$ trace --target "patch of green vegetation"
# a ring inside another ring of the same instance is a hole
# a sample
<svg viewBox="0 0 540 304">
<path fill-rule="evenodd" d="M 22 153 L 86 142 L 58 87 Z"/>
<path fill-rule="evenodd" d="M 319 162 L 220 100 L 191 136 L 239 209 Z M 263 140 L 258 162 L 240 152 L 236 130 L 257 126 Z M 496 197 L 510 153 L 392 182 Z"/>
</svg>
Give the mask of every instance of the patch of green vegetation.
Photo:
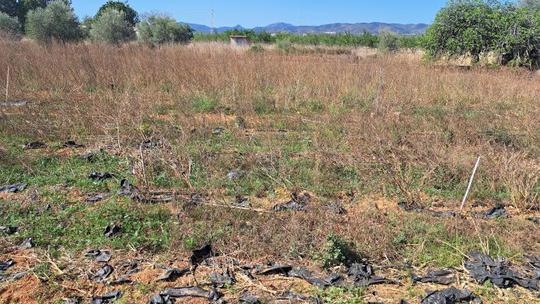
<svg viewBox="0 0 540 304">
<path fill-rule="evenodd" d="M 274 113 L 276 112 L 276 104 L 275 100 L 270 97 L 266 95 L 255 96 L 252 102 L 253 110 L 259 115 L 264 115 Z"/>
<path fill-rule="evenodd" d="M 405 257 L 415 264 L 421 265 L 426 264 L 436 267 L 458 267 L 463 264 L 464 254 L 474 251 L 482 251 L 489 250 L 490 254 L 496 256 L 511 257 L 517 254 L 495 235 L 475 236 L 469 233 L 452 232 L 441 222 L 434 223 L 426 221 L 423 215 L 408 214 L 406 220 L 401 216 L 393 215 L 391 223 L 397 233 L 393 240 L 393 244 L 404 253 Z"/>
<path fill-rule="evenodd" d="M 335 266 L 344 265 L 349 265 L 360 259 L 360 256 L 355 252 L 354 248 L 354 244 L 350 242 L 345 240 L 339 236 L 331 234 L 327 238 L 326 243 L 322 252 L 319 256 L 315 256 L 317 260 L 321 261 L 323 268 L 328 269 Z"/>
<path fill-rule="evenodd" d="M 116 249 L 125 249 L 129 246 L 154 251 L 158 251 L 164 249 L 168 246 L 170 239 L 169 229 L 171 216 L 168 210 L 160 206 L 140 205 L 127 200 L 112 199 L 95 205 L 91 207 L 83 203 L 63 206 L 59 205 L 45 211 L 36 206 L 24 206 L 19 203 L 6 201 L 0 201 L 0 215 L 7 224 L 20 227 L 16 238 L 21 239 L 32 237 L 37 246 L 57 248 L 63 247 L 70 250 L 81 250 L 87 248 L 97 248 L 104 247 Z M 104 228 L 112 224 L 120 226 L 122 230 L 120 234 L 109 238 L 104 235 Z"/>
<path fill-rule="evenodd" d="M 323 303 L 344 304 L 363 304 L 367 302 L 363 299 L 365 292 L 365 288 L 352 288 L 330 287 L 330 288 L 318 290 L 316 293 L 322 299 Z"/>
<path fill-rule="evenodd" d="M 200 97 L 195 97 L 192 101 L 192 110 L 198 113 L 207 113 L 214 112 L 217 108 L 219 104 L 218 100 L 214 98 L 205 96 L 198 96 Z"/>
<path fill-rule="evenodd" d="M 91 162 L 78 156 L 72 156 L 67 158 L 56 156 L 42 156 L 34 158 L 23 159 L 17 164 L 0 162 L 0 184 L 18 183 L 19 182 L 27 183 L 31 186 L 39 186 L 64 185 L 68 187 L 76 187 L 84 191 L 103 191 L 117 187 L 118 183 L 114 180 L 96 182 L 88 178 L 88 175 L 93 172 L 108 172 L 114 174 L 119 178 L 129 175 L 129 159 L 118 157 L 104 152 L 100 152 L 95 154 Z M 19 153 L 29 153 L 21 149 Z"/>
</svg>

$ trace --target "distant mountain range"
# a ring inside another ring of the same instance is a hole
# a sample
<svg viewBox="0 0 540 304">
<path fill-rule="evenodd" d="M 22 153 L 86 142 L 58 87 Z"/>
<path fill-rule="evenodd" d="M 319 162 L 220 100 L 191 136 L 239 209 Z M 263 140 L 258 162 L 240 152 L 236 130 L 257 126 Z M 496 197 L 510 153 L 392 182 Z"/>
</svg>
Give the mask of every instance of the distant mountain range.
<svg viewBox="0 0 540 304">
<path fill-rule="evenodd" d="M 375 34 L 385 30 L 404 35 L 410 35 L 421 34 L 425 32 L 429 25 L 427 24 L 405 24 L 389 23 L 373 22 L 371 23 L 337 23 L 314 26 L 297 26 L 286 23 L 276 23 L 261 27 L 251 28 L 257 32 L 266 32 L 273 33 L 284 32 L 300 34 L 311 33 L 343 33 L 347 32 L 355 34 L 360 34 L 364 32 Z M 194 24 L 189 24 L 196 32 L 208 33 L 212 32 L 212 28 L 206 25 Z M 238 25 L 231 27 L 220 27 L 216 28 L 217 33 L 221 33 L 229 30 L 238 29 L 249 29 Z"/>
</svg>

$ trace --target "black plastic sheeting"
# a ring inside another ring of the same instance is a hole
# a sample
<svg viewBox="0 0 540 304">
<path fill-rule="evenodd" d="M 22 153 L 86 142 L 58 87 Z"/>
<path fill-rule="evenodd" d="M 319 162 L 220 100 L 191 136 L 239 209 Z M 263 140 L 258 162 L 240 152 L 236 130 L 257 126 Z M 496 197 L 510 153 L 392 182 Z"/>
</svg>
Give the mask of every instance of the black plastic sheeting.
<svg viewBox="0 0 540 304">
<path fill-rule="evenodd" d="M 496 286 L 500 288 L 509 288 L 518 285 L 529 290 L 540 291 L 540 279 L 538 275 L 534 275 L 535 271 L 537 273 L 540 269 L 534 263 L 530 263 L 531 271 L 533 275 L 528 275 L 524 273 L 519 273 L 511 269 L 509 262 L 502 258 L 494 259 L 482 253 L 477 252 L 469 254 L 470 259 L 465 263 L 465 267 L 469 272 L 470 276 L 480 284 L 483 284 L 489 280 Z"/>
<path fill-rule="evenodd" d="M 481 299 L 471 292 L 467 290 L 458 289 L 453 287 L 442 290 L 431 292 L 423 299 L 422 298 L 421 304 L 443 304 L 466 303 L 482 303 Z"/>
<path fill-rule="evenodd" d="M 85 253 L 85 256 L 88 257 L 95 258 L 93 259 L 97 262 L 109 262 L 112 257 L 112 255 L 110 251 L 102 250 L 104 251 L 95 249 L 94 250 L 90 250 Z"/>
<path fill-rule="evenodd" d="M 113 178 L 114 176 L 114 174 L 106 172 L 93 172 L 88 175 L 88 178 L 97 181 L 102 181 Z"/>
<path fill-rule="evenodd" d="M 195 267 L 202 263 L 206 259 L 211 257 L 215 255 L 210 244 L 207 244 L 200 248 L 192 251 L 192 255 L 190 257 L 190 263 Z"/>
<path fill-rule="evenodd" d="M 91 279 L 97 282 L 102 282 L 106 280 L 112 273 L 114 271 L 113 267 L 107 264 L 97 270 L 96 272 L 91 275 Z"/>
<path fill-rule="evenodd" d="M 0 272 L 4 271 L 13 266 L 15 263 L 12 259 L 8 259 L 4 261 L 0 261 Z"/>
<path fill-rule="evenodd" d="M 221 273 L 215 272 L 210 273 L 209 277 L 211 282 L 214 287 L 221 287 L 230 286 L 236 283 L 236 279 L 234 273 L 234 272 L 229 269 L 226 269 L 225 271 Z"/>
<path fill-rule="evenodd" d="M 292 194 L 292 199 L 289 201 L 285 203 L 275 205 L 273 208 L 274 211 L 306 211 L 307 209 L 307 203 L 310 201 L 311 197 L 308 193 L 299 194 L 295 192 L 295 193 Z"/>
<path fill-rule="evenodd" d="M 19 246 L 19 248 L 24 249 L 29 249 L 35 247 L 35 245 L 32 238 L 26 238 Z"/>
<path fill-rule="evenodd" d="M 422 276 L 418 276 L 413 274 L 412 277 L 413 282 L 430 283 L 434 283 L 444 285 L 449 285 L 455 282 L 455 276 L 453 271 L 452 270 L 444 269 L 440 269 L 442 270 L 437 270 L 429 272 L 426 275 Z"/>
<path fill-rule="evenodd" d="M 122 228 L 121 227 L 117 225 L 111 224 L 104 229 L 104 236 L 109 238 L 112 237 L 113 237 L 121 233 L 122 232 Z"/>
<path fill-rule="evenodd" d="M 25 144 L 23 147 L 24 150 L 36 149 L 40 149 L 48 147 L 46 146 L 48 145 L 43 142 L 39 141 L 33 141 L 35 142 L 30 142 Z"/>
<path fill-rule="evenodd" d="M 15 234 L 18 230 L 18 227 L 12 226 L 0 226 L 0 233 L 6 234 L 9 235 Z"/>
<path fill-rule="evenodd" d="M 190 271 L 191 270 L 187 269 L 170 268 L 165 271 L 166 272 L 155 280 L 160 281 L 174 282 L 176 279 L 189 273 Z"/>
<path fill-rule="evenodd" d="M 25 183 L 15 183 L 17 184 L 5 185 L 0 187 L 0 193 L 18 193 L 23 191 L 27 188 L 27 184 Z"/>
<path fill-rule="evenodd" d="M 93 297 L 91 301 L 91 304 L 109 304 L 114 302 L 122 297 L 122 292 L 120 291 L 113 291 L 100 296 Z"/>
</svg>

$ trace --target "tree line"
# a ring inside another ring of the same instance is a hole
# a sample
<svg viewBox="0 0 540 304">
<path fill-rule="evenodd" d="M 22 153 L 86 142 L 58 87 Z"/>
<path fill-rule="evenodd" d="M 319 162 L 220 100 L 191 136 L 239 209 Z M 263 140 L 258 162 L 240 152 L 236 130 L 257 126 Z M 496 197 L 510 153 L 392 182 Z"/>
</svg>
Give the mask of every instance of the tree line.
<svg viewBox="0 0 540 304">
<path fill-rule="evenodd" d="M 153 14 L 141 17 L 135 10 L 126 3 L 119 1 L 109 1 L 100 7 L 96 15 L 80 22 L 74 12 L 70 0 L 0 0 L 0 32 L 12 37 L 19 37 L 23 35 L 44 44 L 54 41 L 67 42 L 86 40 L 118 44 L 135 40 L 154 45 L 166 43 L 185 43 L 191 41 L 218 41 L 227 42 L 230 35 L 246 35 L 253 43 L 262 43 L 378 47 L 391 51 L 401 48 L 423 48 L 429 58 L 460 56 L 469 56 L 474 62 L 478 62 L 483 54 L 495 54 L 500 64 L 538 68 L 540 64 L 540 0 L 521 0 L 517 3 L 500 0 L 451 0 L 437 14 L 433 23 L 424 35 L 410 36 L 397 35 L 389 32 L 383 32 L 377 35 L 366 33 L 357 35 L 348 33 L 328 34 L 304 34 L 279 33 L 273 34 L 248 30 L 234 30 L 221 33 L 195 33 L 189 26 L 164 15 Z"/>
<path fill-rule="evenodd" d="M 62 42 L 75 42 L 88 39 L 97 42 L 116 44 L 127 42 L 137 39 L 142 42 L 154 45 L 166 43 L 182 43 L 189 42 L 193 37 L 193 31 L 188 25 L 180 23 L 166 15 L 152 14 L 141 18 L 135 10 L 126 3 L 119 1 L 109 1 L 100 7 L 95 16 L 87 18 L 80 22 L 76 16 L 69 0 L 0 0 L 0 33 L 11 38 L 19 38 L 23 35 L 40 43 L 47 44 L 53 41 Z"/>
</svg>

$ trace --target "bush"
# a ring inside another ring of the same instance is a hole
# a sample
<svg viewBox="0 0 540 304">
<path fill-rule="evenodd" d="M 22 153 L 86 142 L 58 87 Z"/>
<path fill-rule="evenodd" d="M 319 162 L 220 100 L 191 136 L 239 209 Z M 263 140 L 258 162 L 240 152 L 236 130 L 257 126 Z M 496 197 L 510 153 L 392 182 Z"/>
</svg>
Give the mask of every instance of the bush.
<svg viewBox="0 0 540 304">
<path fill-rule="evenodd" d="M 0 12 L 0 35 L 5 35 L 10 38 L 15 38 L 20 36 L 21 32 L 21 27 L 19 22 L 16 17 L 12 17 L 4 13 Z"/>
<path fill-rule="evenodd" d="M 91 28 L 89 33 L 92 40 L 99 42 L 103 42 L 113 44 L 117 44 L 132 40 L 135 36 L 134 30 L 130 23 L 126 20 L 124 12 L 113 9 L 103 12 L 97 19 L 92 22 Z"/>
<path fill-rule="evenodd" d="M 13 17 L 17 16 L 18 10 L 18 4 L 16 0 L 1 0 L 0 3 L 0 13 L 3 13 L 8 15 L 9 16 Z"/>
<path fill-rule="evenodd" d="M 193 37 L 193 32 L 189 25 L 178 23 L 172 18 L 161 16 L 153 15 L 148 17 L 137 25 L 138 35 L 139 40 L 145 43 L 156 45 L 167 43 L 188 43 Z"/>
<path fill-rule="evenodd" d="M 81 32 L 79 28 L 79 24 L 77 18 L 72 9 L 65 1 L 59 0 L 51 2 L 46 8 L 38 8 L 29 12 L 28 12 L 26 20 L 26 32 L 27 36 L 41 43 L 49 43 L 53 40 L 63 42 L 76 41 L 81 38 Z"/>
<path fill-rule="evenodd" d="M 474 62 L 478 62 L 481 54 L 492 52 L 498 55 L 501 64 L 511 64 L 533 68 L 538 66 L 540 62 L 540 11 L 533 5 L 535 1 L 524 1 L 531 4 L 517 6 L 509 3 L 501 3 L 494 0 L 453 0 L 438 13 L 433 24 L 428 30 L 424 40 L 428 57 L 436 58 L 442 56 L 471 56 Z"/>
<path fill-rule="evenodd" d="M 327 237 L 327 241 L 323 252 L 321 256 L 317 257 L 322 263 L 323 269 L 328 269 L 334 266 L 345 265 L 349 265 L 360 260 L 362 257 L 353 250 L 353 244 L 342 239 L 341 237 L 332 234 Z"/>
<path fill-rule="evenodd" d="M 97 13 L 94 19 L 98 19 L 100 17 L 106 12 L 110 10 L 114 10 L 119 11 L 124 13 L 124 17 L 127 22 L 133 27 L 139 22 L 138 13 L 126 3 L 119 1 L 109 1 L 101 6 Z"/>
<path fill-rule="evenodd" d="M 381 32 L 379 38 L 378 49 L 383 52 L 394 52 L 398 50 L 399 48 L 399 37 L 395 34 L 391 32 L 386 31 L 382 31 L 384 32 Z"/>
</svg>

